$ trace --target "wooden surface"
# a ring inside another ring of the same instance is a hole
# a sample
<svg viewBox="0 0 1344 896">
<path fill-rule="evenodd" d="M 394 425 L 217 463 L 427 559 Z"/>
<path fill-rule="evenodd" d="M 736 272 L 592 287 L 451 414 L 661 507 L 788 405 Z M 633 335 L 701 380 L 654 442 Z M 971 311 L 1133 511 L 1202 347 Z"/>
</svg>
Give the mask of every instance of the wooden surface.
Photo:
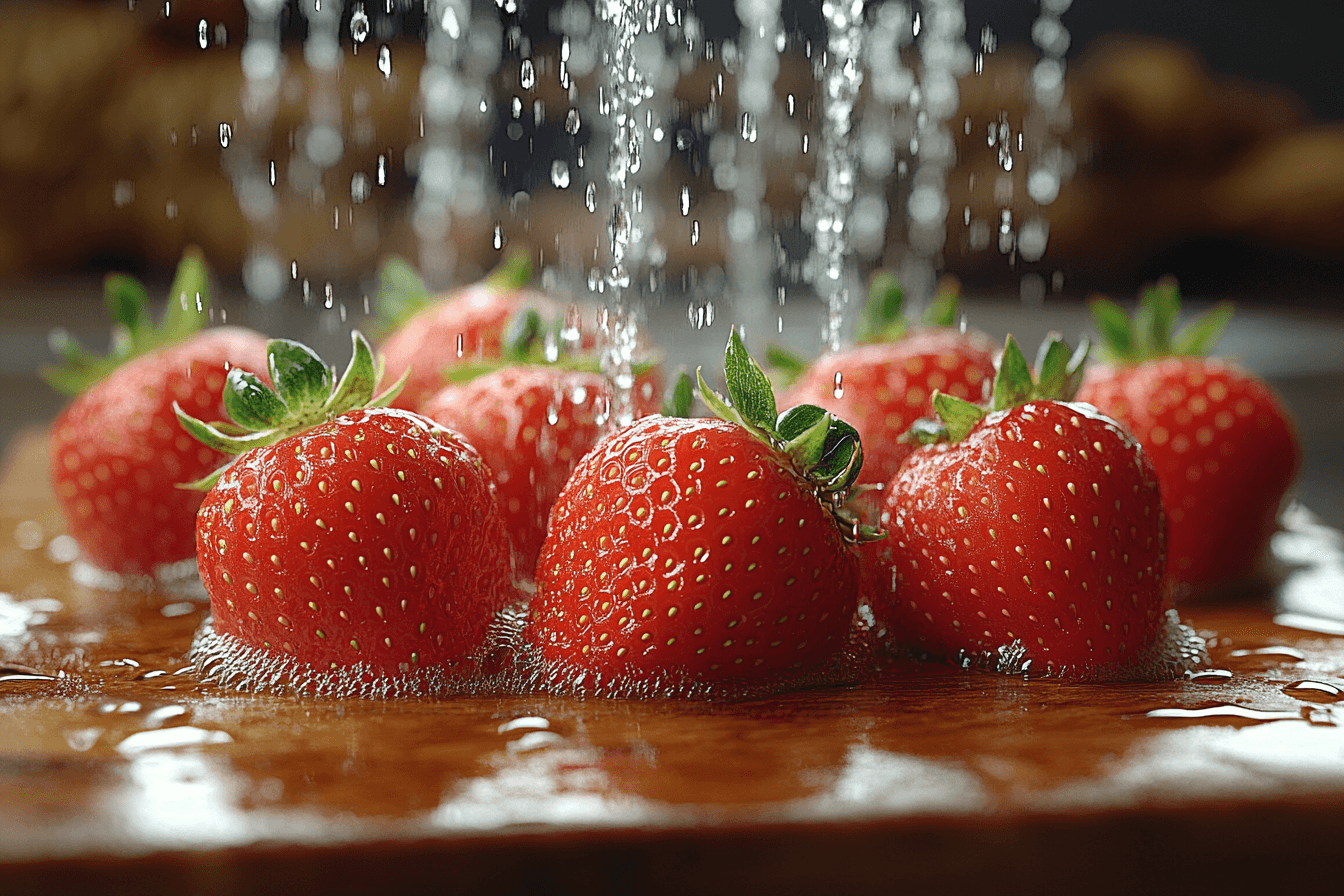
<svg viewBox="0 0 1344 896">
<path fill-rule="evenodd" d="M 1337 534 L 1298 514 L 1279 541 L 1280 583 L 1234 603 L 1184 607 L 1182 615 L 1211 640 L 1216 675 L 1186 681 L 1119 685 L 1072 685 L 969 673 L 939 665 L 898 664 L 867 684 L 740 703 L 572 701 L 540 696 L 483 696 L 434 702 L 366 703 L 232 694 L 194 682 L 183 658 L 206 607 L 183 593 L 100 590 L 68 561 L 59 515 L 47 494 L 43 436 L 20 439 L 0 481 L 0 892 L 348 892 L 436 887 L 499 892 L 889 892 L 900 886 L 991 886 L 997 894 L 1068 885 L 1091 892 L 1134 892 L 1327 880 L 1344 828 L 1344 639 L 1274 621 L 1344 631 L 1344 554 Z M 1171 710 L 1210 712 L 1188 719 Z"/>
</svg>

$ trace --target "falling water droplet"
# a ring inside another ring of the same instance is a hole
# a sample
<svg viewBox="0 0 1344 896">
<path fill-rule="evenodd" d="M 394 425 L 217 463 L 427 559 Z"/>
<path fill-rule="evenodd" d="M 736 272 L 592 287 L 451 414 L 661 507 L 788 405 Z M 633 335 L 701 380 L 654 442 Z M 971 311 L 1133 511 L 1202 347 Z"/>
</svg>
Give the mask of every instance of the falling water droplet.
<svg viewBox="0 0 1344 896">
<path fill-rule="evenodd" d="M 276 167 L 274 160 L 269 161 L 269 180 L 270 186 L 275 187 L 277 182 Z"/>
<path fill-rule="evenodd" d="M 536 80 L 535 66 L 531 58 L 527 58 L 522 60 L 520 68 L 520 84 L 523 89 L 530 90 L 535 86 Z"/>
<path fill-rule="evenodd" d="M 392 71 L 392 64 L 389 45 L 384 44 L 379 47 L 377 62 L 377 68 L 383 74 L 384 78 L 390 78 Z"/>
<path fill-rule="evenodd" d="M 843 371 L 836 371 L 834 375 L 833 384 L 833 394 L 835 398 L 840 399 L 844 397 Z"/>
<path fill-rule="evenodd" d="M 590 182 L 585 191 L 585 206 L 590 213 L 596 212 L 596 184 Z"/>
<path fill-rule="evenodd" d="M 683 217 L 688 216 L 690 208 L 691 194 L 688 186 L 683 185 L 680 192 L 680 212 Z"/>
<path fill-rule="evenodd" d="M 692 246 L 698 245 L 700 238 L 700 224 L 698 220 L 692 222 L 690 241 Z"/>
<path fill-rule="evenodd" d="M 567 133 L 571 135 L 575 135 L 579 132 L 581 125 L 581 119 L 578 109 L 571 108 L 568 112 L 566 117 L 564 126 Z"/>
<path fill-rule="evenodd" d="M 493 232 L 493 245 L 496 250 L 501 250 L 506 242 L 501 223 L 497 222 L 494 227 Z"/>
<path fill-rule="evenodd" d="M 219 126 L 219 141 L 222 148 L 226 148 L 229 146 L 232 134 L 231 126 L 227 123 L 221 122 Z"/>
<path fill-rule="evenodd" d="M 201 19 L 198 24 L 198 44 L 201 50 L 207 49 L 209 42 L 208 25 L 206 19 Z"/>
<path fill-rule="evenodd" d="M 350 31 L 352 38 L 357 44 L 361 44 L 367 39 L 370 29 L 370 20 L 362 4 L 358 4 L 351 15 L 350 26 Z"/>
<path fill-rule="evenodd" d="M 385 186 L 387 178 L 387 156 L 379 154 L 377 161 L 377 182 L 379 186 Z"/>
<path fill-rule="evenodd" d="M 556 160 L 552 162 L 551 171 L 551 181 L 554 186 L 559 189 L 566 189 L 570 183 L 570 173 L 568 165 L 564 160 Z"/>
<path fill-rule="evenodd" d="M 352 176 L 350 189 L 352 200 L 356 203 L 363 203 L 370 197 L 372 190 L 372 183 L 368 175 L 362 172 L 357 172 Z"/>
<path fill-rule="evenodd" d="M 331 281 L 324 284 L 324 307 L 327 309 L 331 309 L 334 305 L 334 289 Z"/>
</svg>

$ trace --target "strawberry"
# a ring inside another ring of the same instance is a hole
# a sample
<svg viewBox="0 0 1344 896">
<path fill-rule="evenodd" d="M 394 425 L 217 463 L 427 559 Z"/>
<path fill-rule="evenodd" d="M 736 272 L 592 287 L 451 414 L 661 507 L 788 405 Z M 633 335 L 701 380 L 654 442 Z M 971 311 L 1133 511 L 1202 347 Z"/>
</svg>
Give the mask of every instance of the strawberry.
<svg viewBox="0 0 1344 896">
<path fill-rule="evenodd" d="M 241 687 L 280 689 L 331 695 L 434 694 L 468 686 L 489 648 L 495 615 L 513 598 L 511 555 L 486 464 L 459 436 L 414 413 L 383 407 L 396 388 L 374 400 L 375 364 L 367 342 L 356 332 L 351 364 L 333 387 L 333 373 L 305 346 L 279 339 L 268 345 L 273 392 L 254 375 L 235 369 L 228 377 L 223 398 L 236 428 L 213 427 L 178 410 L 180 424 L 204 443 L 240 456 L 196 485 L 209 488 L 197 519 L 196 538 L 201 577 L 210 598 L 212 619 L 193 645 L 192 656 L 204 677 Z"/>
<path fill-rule="evenodd" d="M 1151 464 L 1137 442 L 1117 424 L 1088 405 L 1046 398 L 1076 391 L 1085 350 L 1072 356 L 1058 339 L 1047 342 L 1036 384 L 1016 343 L 1008 337 L 989 410 L 939 393 L 933 403 L 942 423 L 923 422 L 913 433 L 928 444 L 912 453 L 884 497 L 883 521 L 889 526 L 888 555 L 896 578 L 892 604 L 874 609 L 913 637 L 916 649 L 1000 670 L 1083 679 L 1144 678 L 1175 671 L 1163 585 L 1165 534 L 1159 487 Z"/>
<path fill-rule="evenodd" d="M 50 437 L 51 481 L 70 533 L 89 562 L 118 574 L 153 575 L 164 566 L 195 558 L 194 519 L 202 496 L 175 488 L 177 482 L 200 477 L 223 462 L 224 456 L 193 441 L 178 429 L 173 410 L 174 401 L 212 418 L 223 414 L 219 393 L 231 364 L 253 364 L 265 358 L 265 337 L 233 327 L 200 331 L 208 298 L 207 272 L 198 252 L 183 257 L 171 291 L 165 318 L 157 328 L 148 320 L 146 291 L 140 283 L 122 274 L 107 277 L 104 297 L 118 320 L 109 357 L 93 359 L 70 341 L 61 346 L 66 366 L 45 371 L 48 381 L 62 391 L 78 394 L 53 424 Z"/>
<path fill-rule="evenodd" d="M 555 365 L 511 365 L 461 383 L 450 384 L 424 403 L 420 410 L 426 416 L 458 432 L 477 449 L 493 472 L 501 507 L 517 553 L 518 569 L 530 576 L 535 569 L 551 507 L 578 462 L 607 432 L 611 422 L 611 387 L 602 374 Z M 655 412 L 656 380 L 647 377 L 637 384 L 636 412 L 639 417 Z"/>
<path fill-rule="evenodd" d="M 606 438 L 581 461 L 556 502 L 539 562 L 529 637 L 543 664 L 541 676 L 549 689 L 607 696 L 745 694 L 832 680 L 843 670 L 857 607 L 857 566 L 845 540 L 873 536 L 842 514 L 843 499 L 862 465 L 862 450 L 855 430 L 814 405 L 795 408 L 777 417 L 769 382 L 733 331 L 725 363 L 731 406 L 700 382 L 701 396 L 720 419 L 644 418 Z"/>
<path fill-rule="evenodd" d="M 432 299 L 414 271 L 403 262 L 393 260 L 384 267 L 378 298 L 380 307 L 394 306 L 390 313 L 399 323 L 380 348 L 389 377 L 400 377 L 409 371 L 406 386 L 394 401 L 395 406 L 415 410 L 449 381 L 443 375 L 448 368 L 466 362 L 497 359 L 502 356 L 510 323 L 530 309 L 547 318 L 559 317 L 560 310 L 552 298 L 524 287 L 531 277 L 531 267 L 526 256 L 516 256 L 485 280 L 442 298 Z"/>
<path fill-rule="evenodd" d="M 1215 341 L 1232 314 L 1228 305 L 1217 307 L 1172 336 L 1181 301 L 1174 281 L 1167 280 L 1144 292 L 1134 321 L 1108 299 L 1092 302 L 1093 317 L 1107 344 L 1111 365 L 1090 370 L 1078 395 L 1121 422 L 1143 444 L 1157 471 L 1169 524 L 1168 560 L 1170 575 L 1189 591 L 1230 584 L 1252 572 L 1266 552 L 1282 502 L 1301 465 L 1301 448 L 1290 414 L 1268 384 L 1235 364 L 1202 356 Z"/>
<path fill-rule="evenodd" d="M 914 446 L 899 439 L 915 421 L 931 413 L 932 393 L 939 391 L 969 400 L 980 400 L 994 375 L 994 346 L 983 333 L 953 329 L 958 303 L 956 291 L 944 291 L 925 316 L 925 326 L 910 329 L 902 314 L 903 292 L 897 280 L 888 274 L 875 277 L 869 300 L 859 327 L 857 347 L 820 357 L 805 369 L 786 394 L 786 403 L 814 403 L 852 422 L 863 440 L 865 455 L 865 483 L 888 483 Z M 794 365 L 777 353 L 771 357 L 792 369 Z"/>
</svg>

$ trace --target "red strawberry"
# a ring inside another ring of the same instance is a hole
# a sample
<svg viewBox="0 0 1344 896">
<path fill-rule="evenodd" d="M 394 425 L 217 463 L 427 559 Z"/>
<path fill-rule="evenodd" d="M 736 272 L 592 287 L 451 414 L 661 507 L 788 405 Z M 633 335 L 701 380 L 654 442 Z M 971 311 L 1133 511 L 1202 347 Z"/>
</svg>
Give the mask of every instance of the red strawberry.
<svg viewBox="0 0 1344 896">
<path fill-rule="evenodd" d="M 509 324 L 522 312 L 532 309 L 546 318 L 558 317 L 561 311 L 552 298 L 524 287 L 532 275 L 526 256 L 517 256 L 486 280 L 432 301 L 417 277 L 404 263 L 391 262 L 383 271 L 383 286 L 379 294 L 380 303 L 395 303 L 404 310 L 404 319 L 380 347 L 388 376 L 398 378 L 411 371 L 405 387 L 394 401 L 395 406 L 415 410 L 446 384 L 445 370 L 465 362 L 499 359 L 503 354 Z"/>
<path fill-rule="evenodd" d="M 1083 353 L 1070 362 L 1062 343 L 1053 340 L 1043 361 L 1041 383 L 1035 386 L 1021 353 L 1010 336 L 996 381 L 992 413 L 940 394 L 934 404 L 945 423 L 942 439 L 913 453 L 885 497 L 883 521 L 889 525 L 889 557 L 897 579 L 893 604 L 887 609 L 925 651 L 1004 671 L 1087 679 L 1149 677 L 1178 671 L 1179 647 L 1170 638 L 1163 583 L 1165 534 L 1158 481 L 1143 450 L 1119 425 L 1084 404 L 1045 400 L 1041 396 L 1075 390 Z"/>
<path fill-rule="evenodd" d="M 1171 578 L 1195 590 L 1232 582 L 1252 572 L 1264 555 L 1276 526 L 1279 508 L 1300 467 L 1301 449 L 1291 415 L 1267 384 L 1236 364 L 1200 357 L 1216 339 L 1230 316 L 1230 306 L 1220 306 L 1172 337 L 1172 327 L 1180 307 L 1175 282 L 1167 281 L 1145 292 L 1133 323 L 1117 305 L 1103 299 L 1093 303 L 1094 317 L 1109 346 L 1114 365 L 1090 370 L 1078 395 L 1117 419 L 1142 443 L 1157 471 L 1169 524 L 1168 561 Z"/>
<path fill-rule="evenodd" d="M 545 665 L 543 676 L 551 689 L 613 696 L 760 692 L 833 679 L 846 654 L 857 606 L 857 566 L 845 539 L 861 534 L 850 520 L 838 518 L 839 507 L 863 460 L 855 431 L 817 407 L 798 407 L 777 418 L 768 382 L 733 331 L 725 362 L 732 408 L 701 383 L 702 398 L 724 419 L 690 420 L 651 415 L 608 437 L 582 460 L 556 502 L 539 564 L 530 635 Z"/>
<path fill-rule="evenodd" d="M 578 462 L 610 428 L 611 388 L 605 377 L 597 373 L 554 366 L 514 365 L 442 389 L 419 409 L 426 416 L 457 431 L 478 450 L 494 474 L 500 504 L 517 553 L 519 571 L 531 577 L 536 565 L 552 505 Z M 656 380 L 646 379 L 637 384 L 636 414 L 643 416 L 656 411 Z"/>
<path fill-rule="evenodd" d="M 224 415 L 219 393 L 231 364 L 257 364 L 265 359 L 265 337 L 233 327 L 194 333 L 204 319 L 207 273 L 198 254 L 185 256 L 170 294 L 183 300 L 170 302 L 163 324 L 156 329 L 148 322 L 144 287 L 127 276 L 113 275 L 106 282 L 106 298 L 120 322 L 110 358 L 92 360 L 71 343 L 64 348 L 66 367 L 46 372 L 49 380 L 60 389 L 80 393 L 53 424 L 50 443 L 51 480 L 71 534 L 90 563 L 119 574 L 152 575 L 159 567 L 195 557 L 194 522 L 201 495 L 176 488 L 176 483 L 199 478 L 224 462 L 224 455 L 200 445 L 180 431 L 172 408 L 175 401 L 212 420 Z"/>
<path fill-rule="evenodd" d="M 204 677 L 245 688 L 289 689 L 319 694 L 373 696 L 440 693 L 468 686 L 491 645 L 490 632 L 497 613 L 513 598 L 511 554 L 487 469 L 472 447 L 419 414 L 370 406 L 375 376 L 373 357 L 363 337 L 356 333 L 354 357 L 334 389 L 332 372 L 304 346 L 279 339 L 269 343 L 274 392 L 243 371 L 231 372 L 224 397 L 234 423 L 255 433 L 232 436 L 179 412 L 181 424 L 203 441 L 242 455 L 219 473 L 201 507 L 196 533 L 201 576 L 211 600 L 212 621 L 199 635 L 192 654 Z"/>
<path fill-rule="evenodd" d="M 860 346 L 814 360 L 787 392 L 786 403 L 814 403 L 851 422 L 861 435 L 865 453 L 865 482 L 885 483 L 891 480 L 914 446 L 899 439 L 915 421 L 931 413 L 933 392 L 939 391 L 972 401 L 980 400 L 993 377 L 995 348 L 987 337 L 975 331 L 963 332 L 951 327 L 957 308 L 956 292 L 944 293 L 930 311 L 929 326 L 909 330 L 900 311 L 904 296 L 895 278 L 884 274 L 874 280 L 870 301 L 859 331 Z"/>
</svg>

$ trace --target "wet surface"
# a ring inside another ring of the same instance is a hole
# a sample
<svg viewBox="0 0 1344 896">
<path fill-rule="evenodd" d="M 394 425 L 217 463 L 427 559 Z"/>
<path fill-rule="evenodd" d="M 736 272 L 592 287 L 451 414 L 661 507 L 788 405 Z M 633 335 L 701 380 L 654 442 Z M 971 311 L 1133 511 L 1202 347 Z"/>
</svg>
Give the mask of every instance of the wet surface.
<svg viewBox="0 0 1344 896">
<path fill-rule="evenodd" d="M 82 583 L 57 513 L 46 494 L 43 441 L 36 435 L 18 443 L 0 492 L 0 862 L 32 871 L 56 860 L 222 850 L 231 856 L 286 846 L 301 850 L 355 844 L 437 844 L 442 849 L 490 850 L 501 844 L 592 842 L 638 834 L 665 843 L 704 832 L 731 838 L 766 826 L 778 838 L 802 830 L 939 831 L 954 840 L 1043 819 L 1100 825 L 1138 813 L 1203 818 L 1229 811 L 1328 813 L 1338 827 L 1344 811 L 1344 638 L 1326 632 L 1344 625 L 1344 554 L 1338 533 L 1294 510 L 1276 544 L 1278 583 L 1234 602 L 1190 604 L 1181 615 L 1211 642 L 1211 668 L 1185 681 L 1087 686 L 1017 679 L 901 661 L 861 686 L 799 693 L 740 703 L 581 701 L 547 697 L 487 696 L 382 703 L 231 694 L 195 681 L 184 658 L 206 606 L 189 590 L 108 591 Z"/>
</svg>

